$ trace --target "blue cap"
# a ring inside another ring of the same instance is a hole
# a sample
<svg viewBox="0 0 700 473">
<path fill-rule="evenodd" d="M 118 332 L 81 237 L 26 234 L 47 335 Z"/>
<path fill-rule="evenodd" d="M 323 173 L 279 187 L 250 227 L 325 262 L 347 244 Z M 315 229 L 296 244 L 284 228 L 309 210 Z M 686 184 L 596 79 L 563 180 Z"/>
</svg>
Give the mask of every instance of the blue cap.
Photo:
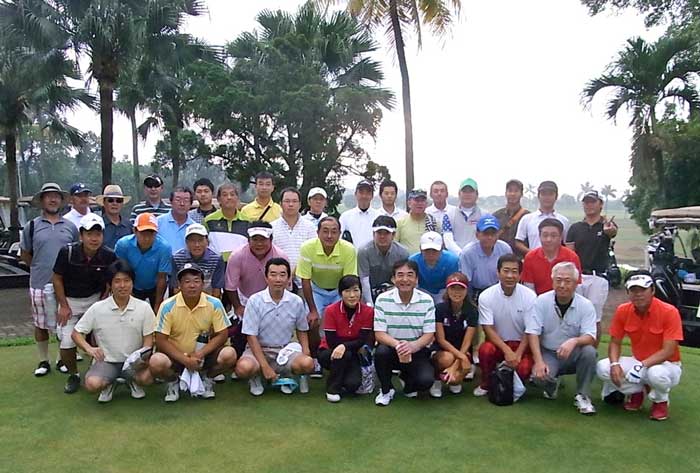
<svg viewBox="0 0 700 473">
<path fill-rule="evenodd" d="M 497 218 L 490 214 L 487 214 L 482 216 L 479 220 L 477 224 L 477 231 L 481 232 L 485 231 L 489 229 L 500 230 L 500 226 L 499 222 Z"/>
<path fill-rule="evenodd" d="M 87 192 L 92 194 L 92 191 L 83 183 L 76 183 L 71 186 L 70 191 L 70 195 L 75 195 Z"/>
</svg>

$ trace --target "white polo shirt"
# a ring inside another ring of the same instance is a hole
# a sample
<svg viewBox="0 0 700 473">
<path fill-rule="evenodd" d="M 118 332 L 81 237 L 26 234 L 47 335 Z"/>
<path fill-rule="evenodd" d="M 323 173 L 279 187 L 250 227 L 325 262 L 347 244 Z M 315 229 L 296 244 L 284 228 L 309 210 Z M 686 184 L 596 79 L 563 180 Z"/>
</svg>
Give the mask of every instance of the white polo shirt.
<svg viewBox="0 0 700 473">
<path fill-rule="evenodd" d="M 559 308 L 555 301 L 555 293 L 553 290 L 539 295 L 535 304 L 535 309 L 526 320 L 526 333 L 540 336 L 540 345 L 547 350 L 555 351 L 568 339 L 585 335 L 589 335 L 596 339 L 596 313 L 593 304 L 581 295 L 575 294 L 570 306 L 562 318 Z"/>
<path fill-rule="evenodd" d="M 483 291 L 479 297 L 479 324 L 492 326 L 503 341 L 520 341 L 525 331 L 527 318 L 532 316 L 537 298 L 536 293 L 523 285 L 517 284 L 511 296 L 505 294 L 499 282 Z"/>
<path fill-rule="evenodd" d="M 75 208 L 71 208 L 71 210 L 62 217 L 68 220 L 74 224 L 76 228 L 80 229 L 80 222 L 83 217 L 93 212 L 91 210 L 88 206 L 86 214 L 82 214 L 78 212 Z"/>
<path fill-rule="evenodd" d="M 454 212 L 456 206 L 446 203 L 445 209 L 439 209 L 433 204 L 426 208 L 426 213 L 427 213 L 435 218 L 438 225 L 438 230 L 441 234 L 442 230 L 442 226 L 443 218 L 445 214 Z"/>
<path fill-rule="evenodd" d="M 292 267 L 296 267 L 300 252 L 301 245 L 308 240 L 313 239 L 317 237 L 317 228 L 310 220 L 302 218 L 300 214 L 294 227 L 290 227 L 286 220 L 282 217 L 271 222 L 273 230 L 273 243 L 286 254 Z"/>
<path fill-rule="evenodd" d="M 395 221 L 398 222 L 398 220 L 408 215 L 408 214 L 405 210 L 401 209 L 396 205 L 393 212 L 388 212 L 383 206 L 378 209 L 379 215 L 388 216 L 394 218 Z"/>
<path fill-rule="evenodd" d="M 352 243 L 356 248 L 360 248 L 369 242 L 373 240 L 372 225 L 375 219 L 380 215 L 378 210 L 370 207 L 365 211 L 360 210 L 358 206 L 344 212 L 339 219 L 341 227 L 341 234 L 346 231 L 349 231 L 352 237 Z"/>
<path fill-rule="evenodd" d="M 520 220 L 517 229 L 515 239 L 523 242 L 527 242 L 529 249 L 535 249 L 541 247 L 541 242 L 539 236 L 539 231 L 538 227 L 541 222 L 548 218 L 553 218 L 559 220 L 562 224 L 564 228 L 562 236 L 562 242 L 566 241 L 566 234 L 570 225 L 568 218 L 561 214 L 555 211 L 551 213 L 544 213 L 540 210 L 526 214 Z"/>
</svg>

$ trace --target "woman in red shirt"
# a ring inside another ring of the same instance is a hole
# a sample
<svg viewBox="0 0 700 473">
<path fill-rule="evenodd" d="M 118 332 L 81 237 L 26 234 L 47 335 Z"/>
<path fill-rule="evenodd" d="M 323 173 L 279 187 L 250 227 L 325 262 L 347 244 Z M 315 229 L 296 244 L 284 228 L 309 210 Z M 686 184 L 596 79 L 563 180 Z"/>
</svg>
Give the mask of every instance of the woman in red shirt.
<svg viewBox="0 0 700 473">
<path fill-rule="evenodd" d="M 327 369 L 331 372 L 327 378 L 326 398 L 330 402 L 339 402 L 341 398 L 341 393 L 354 393 L 360 387 L 362 380 L 361 366 L 358 351 L 372 341 L 374 310 L 361 302 L 362 296 L 360 279 L 353 275 L 346 275 L 340 279 L 338 286 L 338 292 L 341 296 L 341 300 L 328 306 L 325 310 L 323 316 L 323 327 L 325 336 L 319 347 L 318 359 L 323 368 Z"/>
</svg>

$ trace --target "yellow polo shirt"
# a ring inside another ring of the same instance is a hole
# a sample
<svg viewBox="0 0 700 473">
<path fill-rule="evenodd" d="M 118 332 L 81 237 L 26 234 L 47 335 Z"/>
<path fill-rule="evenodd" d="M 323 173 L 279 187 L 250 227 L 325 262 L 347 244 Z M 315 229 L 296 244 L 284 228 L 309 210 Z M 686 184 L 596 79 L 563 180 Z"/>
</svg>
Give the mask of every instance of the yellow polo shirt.
<svg viewBox="0 0 700 473">
<path fill-rule="evenodd" d="M 395 241 L 401 244 L 408 249 L 410 255 L 412 254 L 420 252 L 420 237 L 426 232 L 425 217 L 415 221 L 409 214 L 397 222 L 397 231 L 395 235 Z"/>
<path fill-rule="evenodd" d="M 256 199 L 246 205 L 240 210 L 243 214 L 243 219 L 251 222 L 260 220 L 260 217 L 269 206 L 270 208 L 262 220 L 269 223 L 281 217 L 282 210 L 280 205 L 271 200 L 268 205 L 262 206 Z"/>
<path fill-rule="evenodd" d="M 339 280 L 346 275 L 357 275 L 357 253 L 355 247 L 345 240 L 339 240 L 330 255 L 326 255 L 319 237 L 308 241 L 302 244 L 295 274 L 302 279 L 309 279 L 317 286 L 326 289 L 337 288 Z"/>
</svg>

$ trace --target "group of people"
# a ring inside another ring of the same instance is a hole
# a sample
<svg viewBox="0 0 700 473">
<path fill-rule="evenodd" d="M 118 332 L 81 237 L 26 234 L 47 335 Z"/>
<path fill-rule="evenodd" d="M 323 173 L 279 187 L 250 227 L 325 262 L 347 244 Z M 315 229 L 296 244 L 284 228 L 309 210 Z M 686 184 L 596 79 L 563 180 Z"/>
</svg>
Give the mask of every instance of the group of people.
<svg viewBox="0 0 700 473">
<path fill-rule="evenodd" d="M 192 188 L 175 187 L 165 202 L 161 177 L 152 174 L 143 181 L 146 200 L 134 205 L 129 219 L 120 213 L 129 199 L 118 185 L 108 185 L 95 199 L 101 213 L 91 211 L 92 190 L 79 182 L 67 193 L 54 183 L 45 184 L 32 201 L 42 212 L 22 231 L 22 257 L 31 267 L 30 296 L 39 360 L 35 376 L 46 376 L 52 368 L 48 350 L 49 330 L 58 335 L 60 355 L 55 368 L 68 374 L 65 393 L 75 393 L 81 386 L 76 347 L 93 359 L 82 384 L 102 402 L 110 401 L 118 383 L 127 383 L 134 398 L 144 397 L 143 386 L 157 381 L 165 384 L 165 401 L 176 402 L 184 389 L 201 398 L 215 398 L 214 383 L 226 380 L 226 374 L 248 381 L 251 395 L 258 396 L 275 385 L 288 394 L 309 391 L 309 377 L 326 377 L 326 398 L 331 403 L 366 389 L 376 374 L 379 386 L 375 404 L 389 406 L 396 392 L 393 378 L 396 373 L 404 395 L 412 399 L 424 390 L 437 399 L 445 386 L 456 395 L 480 366 L 480 383 L 472 390 L 475 397 L 488 394 L 494 372 L 501 363 L 511 367 L 523 383 L 534 382 L 549 400 L 557 397 L 562 375 L 576 374 L 574 404 L 581 415 L 595 414 L 590 387 L 596 375 L 603 380 L 603 398 L 628 410 L 640 410 L 646 393 L 652 402 L 651 419 L 667 419 L 669 391 L 680 381 L 681 367 L 678 345 L 683 336 L 678 310 L 654 297 L 654 282 L 647 271 L 632 272 L 625 285 L 631 301 L 619 306 L 611 322 L 608 358 L 598 361 L 597 352 L 607 291 L 608 246 L 617 233 L 616 223 L 602 216 L 603 201 L 595 190 L 582 196 L 584 219 L 573 224 L 555 209 L 559 188 L 550 180 L 538 186 L 539 210 L 530 213 L 520 205 L 524 184 L 514 179 L 505 183 L 506 206 L 490 215 L 478 207 L 478 184 L 472 177 L 460 182 L 458 207 L 448 204 L 448 186 L 442 181 L 433 182 L 429 193 L 421 189 L 409 190 L 407 212 L 397 207 L 398 185 L 389 179 L 379 185 L 380 208 L 372 208 L 375 186 L 364 179 L 355 186 L 356 206 L 337 217 L 326 215 L 327 191 L 317 187 L 306 193 L 306 213 L 300 213 L 304 197 L 296 187 L 280 190 L 280 205 L 273 200 L 274 176 L 261 172 L 255 179 L 256 199 L 241 207 L 238 186 L 228 182 L 215 189 L 209 179 L 198 179 Z M 629 336 L 633 356 L 622 356 L 622 339 Z M 69 199 L 71 211 L 61 215 Z"/>
</svg>

